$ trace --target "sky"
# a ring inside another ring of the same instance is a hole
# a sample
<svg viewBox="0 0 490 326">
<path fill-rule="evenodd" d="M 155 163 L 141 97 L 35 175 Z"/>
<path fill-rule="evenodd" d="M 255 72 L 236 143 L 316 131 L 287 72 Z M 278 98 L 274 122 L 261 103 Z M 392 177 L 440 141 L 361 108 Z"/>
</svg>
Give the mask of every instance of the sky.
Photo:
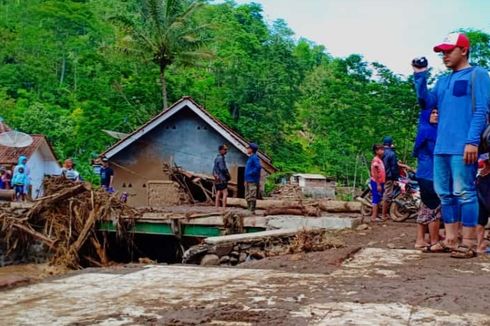
<svg viewBox="0 0 490 326">
<path fill-rule="evenodd" d="M 472 28 L 490 33 L 490 0 L 253 0 L 234 0 L 239 4 L 254 2 L 262 5 L 265 18 L 270 22 L 280 18 L 284 19 L 295 33 L 297 38 L 304 37 L 318 44 L 324 45 L 329 53 L 335 56 L 344 57 L 354 53 L 363 55 L 367 61 L 378 61 L 399 74 L 406 75 L 411 73 L 410 63 L 414 57 L 427 56 L 430 65 L 439 70 L 444 70 L 440 57 L 432 51 L 433 46 L 441 42 L 447 34 L 461 28 Z M 219 3 L 224 1 L 214 1 Z"/>
</svg>

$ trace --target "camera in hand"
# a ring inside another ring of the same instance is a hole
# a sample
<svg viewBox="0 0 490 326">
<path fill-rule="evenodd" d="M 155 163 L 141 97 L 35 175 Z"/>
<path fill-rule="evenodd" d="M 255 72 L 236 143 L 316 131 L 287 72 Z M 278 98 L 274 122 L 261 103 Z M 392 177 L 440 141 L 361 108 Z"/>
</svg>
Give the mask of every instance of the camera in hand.
<svg viewBox="0 0 490 326">
<path fill-rule="evenodd" d="M 428 61 L 426 57 L 419 57 L 412 60 L 412 66 L 416 67 L 417 68 L 426 68 L 428 65 Z"/>
</svg>

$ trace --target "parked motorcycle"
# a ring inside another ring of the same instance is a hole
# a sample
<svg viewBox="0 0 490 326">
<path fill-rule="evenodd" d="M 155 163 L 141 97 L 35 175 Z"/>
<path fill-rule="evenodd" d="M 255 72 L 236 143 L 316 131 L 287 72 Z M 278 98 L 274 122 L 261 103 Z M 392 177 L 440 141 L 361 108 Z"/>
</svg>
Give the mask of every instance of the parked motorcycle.
<svg viewBox="0 0 490 326">
<path fill-rule="evenodd" d="M 393 220 L 397 222 L 402 222 L 410 218 L 416 218 L 421 205 L 420 190 L 417 182 L 414 175 L 410 173 L 407 178 L 401 178 L 398 184 L 394 191 L 394 199 L 390 207 L 390 215 Z"/>
<path fill-rule="evenodd" d="M 415 174 L 409 173 L 407 177 L 401 178 L 394 190 L 394 198 L 389 210 L 390 215 L 393 220 L 397 222 L 402 222 L 410 218 L 416 218 L 418 212 L 421 204 L 419 187 L 414 175 Z M 364 217 L 368 217 L 372 215 L 372 196 L 369 179 L 366 188 L 360 196 L 355 199 L 361 203 L 361 215 Z"/>
</svg>

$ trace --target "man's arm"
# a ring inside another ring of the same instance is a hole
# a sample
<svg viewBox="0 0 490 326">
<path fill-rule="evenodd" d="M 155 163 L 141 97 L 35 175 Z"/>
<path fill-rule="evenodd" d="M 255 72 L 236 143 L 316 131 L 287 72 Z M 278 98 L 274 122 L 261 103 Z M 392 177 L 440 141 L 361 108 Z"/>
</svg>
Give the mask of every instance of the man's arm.
<svg viewBox="0 0 490 326">
<path fill-rule="evenodd" d="M 437 105 L 437 91 L 430 91 L 427 86 L 427 81 L 428 73 L 426 69 L 421 71 L 415 72 L 414 77 L 414 82 L 418 100 L 420 105 L 422 109 L 426 109 L 438 106 Z M 437 90 L 437 84 L 435 88 Z"/>
<path fill-rule="evenodd" d="M 466 144 L 464 157 L 467 164 L 470 164 L 476 162 L 478 154 L 478 146 L 480 143 L 480 137 L 487 123 L 488 106 L 490 101 L 490 78 L 487 71 L 483 69 L 475 68 L 474 75 L 474 85 L 472 85 L 472 99 L 474 95 L 474 109 L 472 104 L 472 108 L 474 111 L 472 118 L 470 127 L 466 141 Z"/>
</svg>

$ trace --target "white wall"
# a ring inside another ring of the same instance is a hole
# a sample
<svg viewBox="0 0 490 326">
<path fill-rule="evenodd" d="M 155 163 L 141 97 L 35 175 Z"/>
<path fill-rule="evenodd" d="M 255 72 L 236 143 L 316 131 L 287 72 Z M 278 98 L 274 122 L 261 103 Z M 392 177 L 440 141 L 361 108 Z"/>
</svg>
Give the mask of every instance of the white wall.
<svg viewBox="0 0 490 326">
<path fill-rule="evenodd" d="M 43 182 L 45 175 L 58 175 L 61 173 L 61 169 L 58 163 L 54 159 L 45 158 L 42 151 L 42 146 L 28 159 L 27 165 L 30 171 L 30 181 L 32 188 L 32 198 L 35 199 L 43 195 Z"/>
</svg>

